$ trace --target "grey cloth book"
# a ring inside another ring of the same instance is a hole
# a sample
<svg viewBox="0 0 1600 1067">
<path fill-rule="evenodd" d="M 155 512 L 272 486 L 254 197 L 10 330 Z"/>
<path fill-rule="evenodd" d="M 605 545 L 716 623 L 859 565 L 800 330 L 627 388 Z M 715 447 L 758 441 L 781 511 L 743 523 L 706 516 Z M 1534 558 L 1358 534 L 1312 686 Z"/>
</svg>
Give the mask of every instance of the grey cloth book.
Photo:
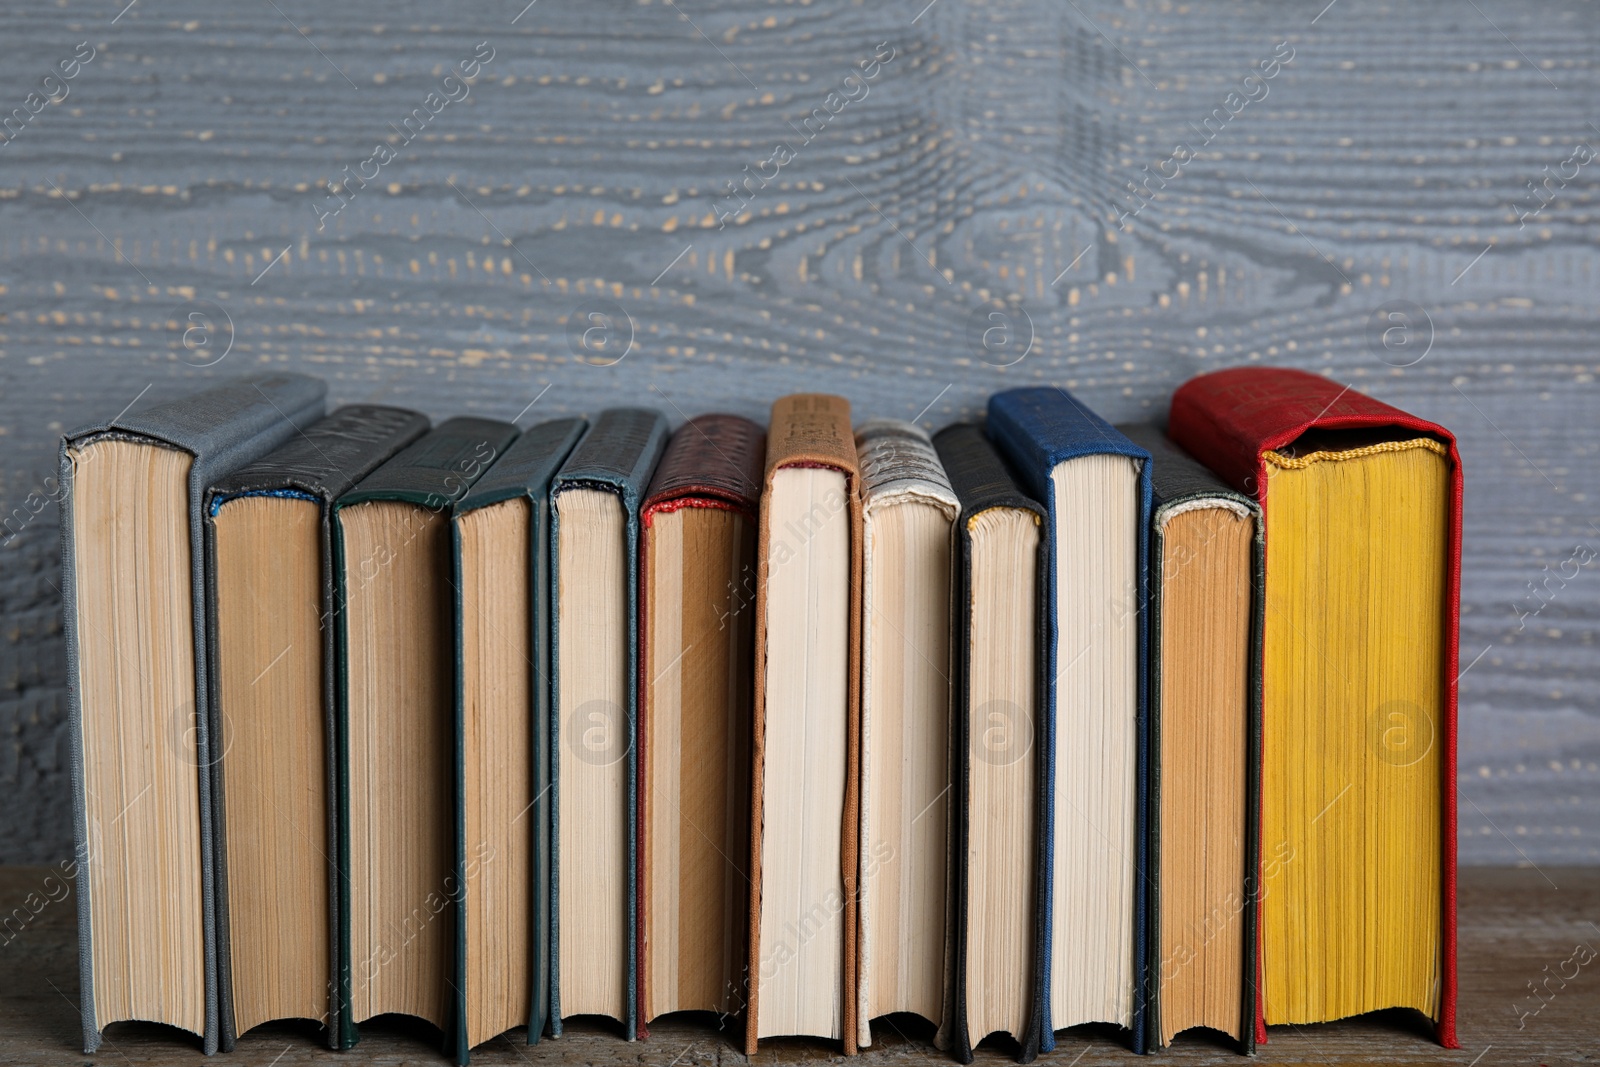
<svg viewBox="0 0 1600 1067">
<path fill-rule="evenodd" d="M 950 783 L 952 527 L 961 506 L 929 434 L 910 422 L 880 418 L 863 423 L 854 433 L 862 475 L 863 523 L 860 839 L 875 846 L 859 850 L 858 1048 L 871 1046 L 870 1020 L 894 1013 L 915 1012 L 939 1026 L 943 1020 L 943 998 L 952 978 L 953 946 L 948 943 L 949 914 L 948 804 L 942 803 Z M 894 850 L 896 863 L 884 864 L 877 847 L 882 842 Z"/>
<path fill-rule="evenodd" d="M 60 450 L 63 598 L 69 696 L 69 748 L 78 885 L 81 1010 L 86 1054 L 96 1051 L 107 1023 L 135 1019 L 167 1023 L 201 1035 L 206 1054 L 216 1051 L 219 1035 L 213 834 L 208 768 L 213 760 L 208 709 L 203 503 L 206 489 L 217 479 L 272 450 L 323 415 L 325 385 L 299 373 L 275 373 L 241 378 L 176 401 L 121 415 L 65 435 Z"/>
</svg>

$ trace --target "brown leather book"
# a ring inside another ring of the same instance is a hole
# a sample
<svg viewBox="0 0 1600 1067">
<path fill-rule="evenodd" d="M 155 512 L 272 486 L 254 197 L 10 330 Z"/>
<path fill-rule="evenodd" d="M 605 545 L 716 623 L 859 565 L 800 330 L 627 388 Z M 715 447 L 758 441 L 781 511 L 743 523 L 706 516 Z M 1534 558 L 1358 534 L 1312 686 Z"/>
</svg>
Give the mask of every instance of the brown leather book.
<svg viewBox="0 0 1600 1067">
<path fill-rule="evenodd" d="M 840 1039 L 847 1056 L 857 1052 L 857 905 L 862 532 L 860 477 L 847 400 L 835 396 L 803 394 L 781 398 L 772 407 L 759 524 L 755 651 L 755 712 L 752 730 L 752 834 L 746 1053 L 753 1056 L 762 1037 L 801 1035 Z"/>
<path fill-rule="evenodd" d="M 756 586 L 756 529 L 765 448 L 761 427 L 737 415 L 710 414 L 691 419 L 673 435 L 641 506 L 640 590 L 639 861 L 639 997 L 641 1025 L 665 1013 L 690 1010 L 737 1014 L 742 1004 L 741 975 L 744 968 L 749 844 L 749 728 L 755 692 L 752 673 Z"/>
</svg>

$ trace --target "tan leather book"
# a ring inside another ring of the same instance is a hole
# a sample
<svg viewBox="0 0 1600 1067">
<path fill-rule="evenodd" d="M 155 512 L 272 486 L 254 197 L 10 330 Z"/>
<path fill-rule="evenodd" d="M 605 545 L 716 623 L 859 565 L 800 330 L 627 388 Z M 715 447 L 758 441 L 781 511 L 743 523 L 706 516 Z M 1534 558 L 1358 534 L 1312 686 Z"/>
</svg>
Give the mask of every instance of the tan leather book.
<svg viewBox="0 0 1600 1067">
<path fill-rule="evenodd" d="M 857 1049 L 857 900 L 862 538 L 860 477 L 847 400 L 832 395 L 802 394 L 781 398 L 772 407 L 759 520 L 754 721 L 752 725 L 752 843 L 746 1053 L 753 1056 L 762 1037 L 803 1035 L 839 1039 L 847 1056 Z"/>
</svg>

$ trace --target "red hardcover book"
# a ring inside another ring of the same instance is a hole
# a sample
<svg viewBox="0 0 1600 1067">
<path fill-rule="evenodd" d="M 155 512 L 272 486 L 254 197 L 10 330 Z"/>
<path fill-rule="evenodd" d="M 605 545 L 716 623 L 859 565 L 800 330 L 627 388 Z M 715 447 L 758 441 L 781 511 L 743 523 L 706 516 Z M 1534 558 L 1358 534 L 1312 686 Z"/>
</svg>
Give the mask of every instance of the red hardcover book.
<svg viewBox="0 0 1600 1067">
<path fill-rule="evenodd" d="M 1457 980 L 1456 891 L 1456 738 L 1462 486 L 1462 468 L 1454 437 L 1445 429 L 1315 374 L 1279 368 L 1238 368 L 1202 375 L 1184 384 L 1172 398 L 1168 435 L 1227 481 L 1258 500 L 1265 516 L 1267 616 L 1263 663 L 1272 663 L 1274 594 L 1302 576 L 1286 569 L 1274 584 L 1274 524 L 1272 484 L 1286 469 L 1302 469 L 1318 461 L 1399 451 L 1419 441 L 1448 464 L 1440 539 L 1445 557 L 1440 595 L 1444 616 L 1439 647 L 1437 729 L 1426 721 L 1428 744 L 1437 746 L 1439 840 L 1437 956 L 1425 964 L 1437 966 L 1433 1016 L 1441 1046 L 1458 1049 L 1455 1024 Z M 1315 670 L 1304 671 L 1301 690 L 1268 668 L 1263 673 L 1264 736 L 1274 729 L 1273 708 L 1314 699 Z M 1260 1041 L 1265 1041 L 1267 1021 L 1294 1021 L 1284 1009 L 1266 1010 L 1271 963 L 1258 948 L 1256 1030 Z M 1280 482 L 1279 536 L 1309 537 L 1297 525 L 1289 482 Z M 1382 706 L 1371 718 L 1374 749 L 1379 761 L 1404 767 L 1409 756 L 1396 758 L 1377 747 L 1390 741 Z M 1269 855 L 1264 816 L 1262 866 L 1252 884 L 1264 903 L 1257 911 L 1258 945 L 1263 913 L 1270 909 L 1271 877 L 1263 877 Z M 1317 727 L 1338 737 L 1340 713 L 1359 723 L 1367 708 L 1325 708 L 1329 725 Z M 1322 986 L 1333 967 L 1327 965 L 1313 973 L 1288 979 L 1303 986 Z M 1388 610 L 1376 582 L 1369 584 L 1368 609 Z M 1307 913 L 1294 916 L 1308 930 L 1325 916 Z M 1340 531 L 1319 531 L 1320 545 L 1337 543 Z M 1335 599 L 1333 588 L 1310 589 L 1311 598 Z M 1378 540 L 1389 531 L 1346 531 Z M 1277 637 L 1287 646 L 1297 639 L 1288 629 Z M 1295 850 L 1289 842 L 1285 864 L 1292 866 Z M 1347 954 L 1322 963 L 1349 964 Z M 1388 832 L 1379 813 L 1379 835 Z M 1364 475 L 1342 484 L 1363 484 Z M 1275 803 L 1264 791 L 1263 805 Z M 1363 868 L 1362 878 L 1378 877 Z M 1311 663 L 1321 650 L 1309 650 Z M 1279 655 L 1296 654 L 1285 646 Z"/>
<path fill-rule="evenodd" d="M 750 720 L 753 713 L 757 519 L 765 448 L 763 430 L 748 418 L 710 413 L 690 420 L 672 435 L 641 508 L 639 706 L 638 978 L 639 1038 L 657 1016 L 685 1010 L 713 1011 L 725 1017 L 743 1011 L 750 802 Z"/>
</svg>

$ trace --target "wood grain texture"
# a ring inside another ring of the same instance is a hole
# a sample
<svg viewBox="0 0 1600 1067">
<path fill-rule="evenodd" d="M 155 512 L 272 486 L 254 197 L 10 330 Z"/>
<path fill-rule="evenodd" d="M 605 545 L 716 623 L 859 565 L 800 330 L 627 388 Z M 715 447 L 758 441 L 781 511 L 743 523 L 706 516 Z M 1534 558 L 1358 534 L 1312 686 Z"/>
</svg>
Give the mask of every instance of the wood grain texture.
<svg viewBox="0 0 1600 1067">
<path fill-rule="evenodd" d="M 1467 869 L 1461 880 L 1461 1051 L 1444 1052 L 1413 1016 L 1387 1012 L 1334 1024 L 1273 1028 L 1256 1062 L 1289 1063 L 1489 1065 L 1594 1062 L 1593 1022 L 1600 1010 L 1600 947 L 1600 874 L 1593 867 L 1536 870 L 1494 868 Z M 3 928 L 6 967 L 0 970 L 0 1064 L 80 1062 L 77 1008 L 75 907 L 57 867 L 0 867 L 0 916 L 24 915 Z M 605 1065 L 673 1063 L 685 1067 L 747 1062 L 737 1048 L 742 1032 L 740 1018 L 706 1014 L 668 1017 L 652 1024 L 648 1041 L 629 1044 L 615 1030 L 587 1022 L 569 1023 L 564 1037 L 527 1047 L 523 1029 L 510 1032 L 473 1051 L 473 1067 L 498 1064 Z M 445 1062 L 436 1032 L 392 1018 L 363 1026 L 361 1043 L 348 1054 L 329 1053 L 311 1024 L 267 1024 L 244 1036 L 225 1062 L 258 1067 Z M 194 1063 L 199 1057 L 197 1039 L 154 1024 L 126 1023 L 110 1027 L 97 1063 L 156 1066 Z M 931 1048 L 931 1026 L 918 1029 L 899 1016 L 875 1027 L 873 1046 L 851 1062 L 859 1067 L 896 1067 L 953 1062 Z M 1108 1031 L 1084 1026 L 1059 1035 L 1057 1049 L 1039 1062 L 1078 1067 L 1139 1063 Z M 1162 1063 L 1237 1066 L 1251 1062 L 1192 1032 L 1161 1054 Z M 837 1044 L 797 1040 L 764 1042 L 755 1063 L 838 1061 Z M 975 1051 L 980 1064 L 1011 1064 L 1005 1049 L 984 1045 Z M 1529 989 L 1544 982 L 1538 998 Z"/>
<path fill-rule="evenodd" d="M 647 400 L 674 418 L 720 409 L 763 418 L 773 396 L 812 388 L 848 394 L 858 417 L 904 416 L 934 427 L 975 413 L 994 389 L 1044 381 L 1072 388 L 1112 421 L 1160 415 L 1175 384 L 1204 369 L 1251 361 L 1316 369 L 1456 430 L 1467 470 L 1462 681 L 1462 858 L 1469 863 L 1600 863 L 1600 534 L 1595 350 L 1599 163 L 1570 164 L 1579 145 L 1600 147 L 1595 89 L 1600 20 L 1579 0 L 1520 6 L 1510 0 L 1172 5 L 1158 0 L 890 1 L 490 3 L 358 3 L 64 0 L 11 6 L 0 16 L 0 120 L 23 107 L 0 150 L 0 632 L 0 858 L 46 860 L 69 853 L 53 453 L 63 428 L 266 363 L 325 375 L 334 400 L 408 403 L 431 413 L 533 418 Z M 1368 340 L 1375 310 L 1410 300 L 1433 324 L 1388 350 Z M 482 41 L 494 50 L 464 99 L 427 112 L 427 99 Z M 84 40 L 94 57 L 36 115 L 26 96 Z M 336 195 L 325 188 L 383 143 L 396 155 Z M 719 228 L 718 203 L 748 177 L 747 209 Z M 1270 80 L 1243 81 L 1283 50 L 1294 52 Z M 845 80 L 887 45 L 870 82 Z"/>
</svg>

